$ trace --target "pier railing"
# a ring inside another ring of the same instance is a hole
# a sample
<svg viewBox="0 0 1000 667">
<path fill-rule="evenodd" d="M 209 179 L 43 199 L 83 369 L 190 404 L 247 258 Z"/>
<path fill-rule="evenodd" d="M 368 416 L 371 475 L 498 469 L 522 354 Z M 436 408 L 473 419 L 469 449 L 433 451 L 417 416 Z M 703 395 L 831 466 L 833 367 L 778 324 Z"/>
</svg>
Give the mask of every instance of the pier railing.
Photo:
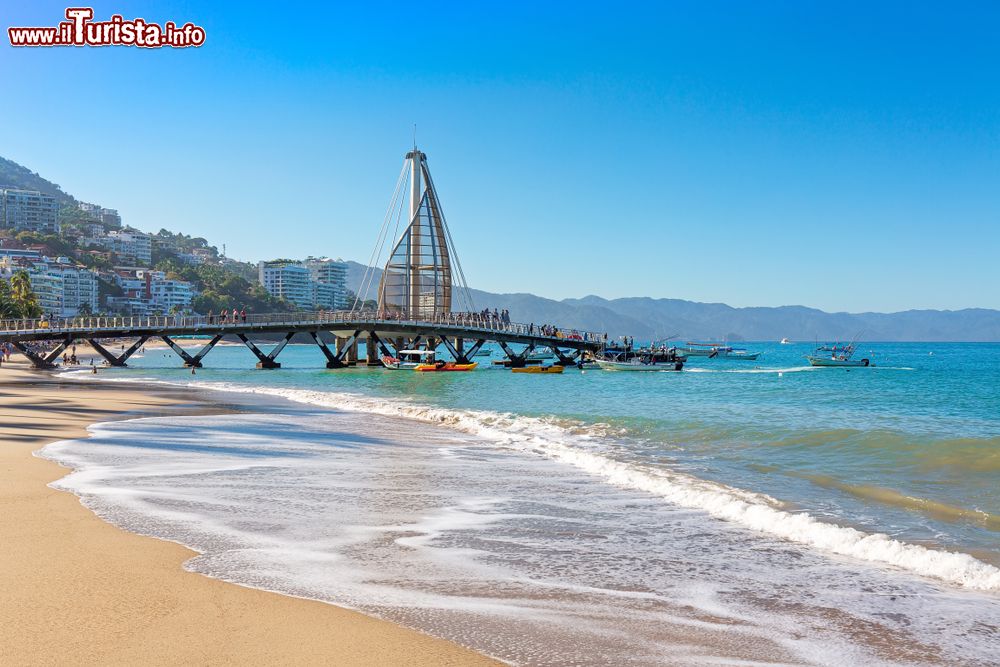
<svg viewBox="0 0 1000 667">
<path fill-rule="evenodd" d="M 85 334 L 99 331 L 104 336 L 118 332 L 124 336 L 135 330 L 179 330 L 204 329 L 208 332 L 243 331 L 257 327 L 270 329 L 285 326 L 296 328 L 315 326 L 318 330 L 339 324 L 381 326 L 394 325 L 438 327 L 451 327 L 471 332 L 500 333 L 596 343 L 603 342 L 604 334 L 545 325 L 511 322 L 500 317 L 488 316 L 482 313 L 443 313 L 437 316 L 414 319 L 395 313 L 370 310 L 340 310 L 334 311 L 299 312 L 235 315 L 231 313 L 220 315 L 112 316 L 82 316 L 63 318 L 45 318 L 0 320 L 0 332 L 22 334 L 28 337 L 41 334 Z"/>
</svg>

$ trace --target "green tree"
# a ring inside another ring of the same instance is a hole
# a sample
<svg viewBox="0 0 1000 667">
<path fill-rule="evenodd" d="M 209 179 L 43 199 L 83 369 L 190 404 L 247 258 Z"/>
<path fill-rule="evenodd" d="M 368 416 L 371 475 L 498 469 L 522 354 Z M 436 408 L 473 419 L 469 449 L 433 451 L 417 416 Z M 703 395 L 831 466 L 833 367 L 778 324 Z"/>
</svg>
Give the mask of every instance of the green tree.
<svg viewBox="0 0 1000 667">
<path fill-rule="evenodd" d="M 30 278 L 26 272 L 20 271 L 12 276 L 10 280 L 0 280 L 0 317 L 9 318 L 33 318 L 41 315 L 42 310 L 34 293 L 31 286 Z"/>
</svg>

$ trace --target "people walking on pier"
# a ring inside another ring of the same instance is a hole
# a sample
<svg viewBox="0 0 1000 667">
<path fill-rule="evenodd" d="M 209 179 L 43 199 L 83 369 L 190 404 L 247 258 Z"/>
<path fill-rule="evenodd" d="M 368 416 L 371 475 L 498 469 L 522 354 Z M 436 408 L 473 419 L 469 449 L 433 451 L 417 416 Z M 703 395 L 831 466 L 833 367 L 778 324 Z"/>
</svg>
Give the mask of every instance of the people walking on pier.
<svg viewBox="0 0 1000 667">
<path fill-rule="evenodd" d="M 247 319 L 247 314 L 245 308 L 240 311 L 241 322 L 246 323 Z"/>
</svg>

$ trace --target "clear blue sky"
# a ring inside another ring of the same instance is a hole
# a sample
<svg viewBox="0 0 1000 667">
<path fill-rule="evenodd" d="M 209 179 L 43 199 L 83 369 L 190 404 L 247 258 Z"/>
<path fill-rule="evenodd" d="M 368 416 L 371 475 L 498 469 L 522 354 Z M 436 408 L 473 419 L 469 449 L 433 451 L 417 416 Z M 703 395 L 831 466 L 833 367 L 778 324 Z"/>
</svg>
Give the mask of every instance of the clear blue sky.
<svg viewBox="0 0 1000 667">
<path fill-rule="evenodd" d="M 555 298 L 586 295 L 671 297 L 745 305 L 799 304 L 848 311 L 1000 306 L 1000 6 L 996 3 L 837 2 L 443 3 L 332 2 L 323 4 L 206 2 L 97 2 L 99 20 L 116 12 L 153 21 L 196 22 L 207 29 L 207 44 L 199 49 L 146 51 L 127 47 L 34 49 L 0 48 L 0 154 L 36 170 L 79 198 L 117 208 L 130 225 L 153 232 L 163 227 L 205 237 L 241 260 L 322 254 L 366 261 L 416 124 L 471 285 L 493 291 L 528 291 Z M 56 25 L 67 5 L 45 1 L 5 4 L 3 25 Z"/>
</svg>

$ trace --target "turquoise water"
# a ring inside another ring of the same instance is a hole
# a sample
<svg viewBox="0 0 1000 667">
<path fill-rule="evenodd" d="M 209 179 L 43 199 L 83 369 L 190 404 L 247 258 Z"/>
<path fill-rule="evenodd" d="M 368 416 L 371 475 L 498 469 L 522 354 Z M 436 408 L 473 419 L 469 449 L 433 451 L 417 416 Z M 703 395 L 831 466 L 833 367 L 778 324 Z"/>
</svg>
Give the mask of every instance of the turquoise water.
<svg viewBox="0 0 1000 667">
<path fill-rule="evenodd" d="M 757 362 L 691 358 L 684 373 L 622 373 L 569 369 L 559 377 L 516 374 L 489 367 L 489 358 L 479 357 L 480 368 L 471 373 L 422 374 L 362 367 L 332 371 L 322 369 L 322 354 L 312 345 L 290 345 L 280 354 L 281 370 L 268 371 L 253 369 L 255 358 L 244 347 L 219 347 L 209 354 L 195 379 L 169 351 L 152 351 L 132 362 L 133 369 L 112 372 L 175 381 L 351 393 L 451 409 L 486 411 L 555 419 L 569 429 L 596 429 L 615 443 L 617 455 L 770 496 L 796 509 L 867 531 L 878 531 L 908 542 L 967 551 L 988 562 L 1000 563 L 1000 344 L 862 344 L 858 355 L 871 358 L 875 367 L 854 369 L 812 369 L 803 360 L 813 345 L 747 344 L 748 349 L 764 352 Z"/>
<path fill-rule="evenodd" d="M 519 665 L 614 664 L 995 665 L 1000 636 L 1000 345 L 866 344 L 861 351 L 876 366 L 857 369 L 814 369 L 803 364 L 808 345 L 747 345 L 765 354 L 757 362 L 693 359 L 682 373 L 625 373 L 570 368 L 560 375 L 516 374 L 484 364 L 472 373 L 424 373 L 363 367 L 328 371 L 314 345 L 291 345 L 282 352 L 280 370 L 256 370 L 254 356 L 242 346 L 217 347 L 193 376 L 171 351 L 150 349 L 127 369 L 103 369 L 97 380 L 161 382 L 193 388 L 191 395 L 239 407 L 231 414 L 145 418 L 92 426 L 89 439 L 50 444 L 41 453 L 75 470 L 59 482 L 102 517 L 123 528 L 185 544 L 198 553 L 184 567 L 226 581 L 344 605 L 410 626 Z M 69 374 L 88 383 L 95 376 L 84 371 Z"/>
</svg>

